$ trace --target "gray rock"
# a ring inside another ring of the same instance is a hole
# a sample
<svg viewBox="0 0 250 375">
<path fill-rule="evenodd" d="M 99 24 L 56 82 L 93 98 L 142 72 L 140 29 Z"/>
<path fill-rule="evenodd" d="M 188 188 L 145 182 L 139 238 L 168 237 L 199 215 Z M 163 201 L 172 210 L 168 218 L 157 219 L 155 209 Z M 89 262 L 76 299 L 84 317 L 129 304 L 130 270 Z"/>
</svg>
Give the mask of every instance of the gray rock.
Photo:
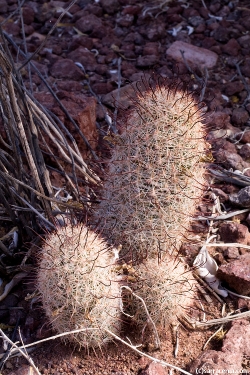
<svg viewBox="0 0 250 375">
<path fill-rule="evenodd" d="M 250 186 L 248 186 L 246 187 L 241 189 L 238 193 L 230 194 L 229 197 L 229 201 L 232 203 L 241 207 L 247 208 L 250 207 Z"/>
</svg>

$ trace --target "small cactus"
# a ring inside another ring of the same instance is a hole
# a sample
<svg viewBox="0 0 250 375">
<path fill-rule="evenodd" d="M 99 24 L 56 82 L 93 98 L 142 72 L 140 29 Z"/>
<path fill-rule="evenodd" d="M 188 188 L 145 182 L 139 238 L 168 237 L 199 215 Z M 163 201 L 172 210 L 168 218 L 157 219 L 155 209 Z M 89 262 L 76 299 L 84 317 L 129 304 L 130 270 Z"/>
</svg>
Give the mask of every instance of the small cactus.
<svg viewBox="0 0 250 375">
<path fill-rule="evenodd" d="M 169 260 L 158 263 L 158 259 L 148 259 L 145 264 L 140 264 L 136 271 L 137 280 L 129 285 L 134 293 L 144 301 L 148 311 L 148 313 L 139 298 L 131 297 L 127 291 L 126 293 L 129 303 L 123 302 L 128 314 L 133 316 L 133 320 L 139 327 L 143 327 L 148 323 L 150 323 L 148 314 L 157 328 L 164 328 L 172 324 L 176 324 L 178 320 L 182 315 L 187 314 L 194 301 L 196 292 L 195 281 L 190 271 L 186 271 L 184 264 L 180 262 Z"/>
<path fill-rule="evenodd" d="M 204 137 L 204 129 L 201 122 L 203 114 L 192 96 L 185 90 L 157 85 L 148 87 L 146 92 L 139 91 L 135 107 L 127 116 L 121 128 L 121 134 L 114 137 L 112 153 L 104 181 L 103 197 L 95 215 L 103 234 L 110 238 L 116 247 L 121 244 L 123 248 L 121 256 L 130 251 L 132 259 L 156 256 L 158 252 L 172 253 L 179 249 L 183 237 L 188 231 L 191 219 L 195 212 L 196 200 L 200 198 L 204 189 L 204 169 L 200 161 L 207 147 Z"/>
<path fill-rule="evenodd" d="M 68 336 L 68 340 L 78 346 L 88 348 L 100 346 L 111 339 L 102 329 L 107 328 L 114 333 L 118 333 L 120 326 L 120 286 L 116 275 L 113 271 L 112 263 L 114 263 L 110 256 L 110 250 L 104 242 L 97 235 L 81 225 L 69 226 L 59 227 L 57 232 L 50 234 L 45 240 L 41 252 L 37 278 L 37 287 L 40 294 L 42 304 L 48 319 L 53 329 L 59 333 L 85 328 L 94 329 Z"/>
</svg>

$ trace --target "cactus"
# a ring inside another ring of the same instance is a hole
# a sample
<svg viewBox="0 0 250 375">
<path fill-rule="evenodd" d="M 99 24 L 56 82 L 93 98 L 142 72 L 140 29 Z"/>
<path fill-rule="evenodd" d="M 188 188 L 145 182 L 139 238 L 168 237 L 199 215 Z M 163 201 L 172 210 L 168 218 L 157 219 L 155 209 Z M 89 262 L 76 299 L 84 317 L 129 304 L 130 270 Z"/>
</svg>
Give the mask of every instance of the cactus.
<svg viewBox="0 0 250 375">
<path fill-rule="evenodd" d="M 95 214 L 96 221 L 102 229 L 102 233 L 111 240 L 116 247 L 123 245 L 122 256 L 129 252 L 132 259 L 155 257 L 159 252 L 172 253 L 179 249 L 183 238 L 189 229 L 191 219 L 195 212 L 196 200 L 200 198 L 204 189 L 204 169 L 200 160 L 207 147 L 204 137 L 204 129 L 202 123 L 202 113 L 194 99 L 185 89 L 179 90 L 178 85 L 170 88 L 163 85 L 148 86 L 143 94 L 140 90 L 133 110 L 127 115 L 121 128 L 121 134 L 114 136 L 112 153 L 104 180 L 103 196 Z"/>
<path fill-rule="evenodd" d="M 40 294 L 42 304 L 48 319 L 53 329 L 59 333 L 84 328 L 91 328 L 91 330 L 68 336 L 68 340 L 76 345 L 88 348 L 100 346 L 111 338 L 101 329 L 105 327 L 109 329 L 114 333 L 118 332 L 120 327 L 120 286 L 116 275 L 113 271 L 112 263 L 114 263 L 110 256 L 110 252 L 103 240 L 83 226 L 69 226 L 59 227 L 56 233 L 49 234 L 44 243 L 40 256 L 37 279 L 37 287 Z"/>
<path fill-rule="evenodd" d="M 145 264 L 140 264 L 135 272 L 137 280 L 130 284 L 131 288 L 136 295 L 143 299 L 149 313 L 145 312 L 145 307 L 139 299 L 126 293 L 124 300 L 125 312 L 133 316 L 133 320 L 138 326 L 142 328 L 149 322 L 148 315 L 149 314 L 157 328 L 164 328 L 171 324 L 176 324 L 179 317 L 188 313 L 190 307 L 192 307 L 195 297 L 196 288 L 195 287 L 195 281 L 192 276 L 191 272 L 186 270 L 184 264 L 180 262 L 175 262 L 169 259 L 159 263 L 156 259 L 148 259 Z"/>
</svg>

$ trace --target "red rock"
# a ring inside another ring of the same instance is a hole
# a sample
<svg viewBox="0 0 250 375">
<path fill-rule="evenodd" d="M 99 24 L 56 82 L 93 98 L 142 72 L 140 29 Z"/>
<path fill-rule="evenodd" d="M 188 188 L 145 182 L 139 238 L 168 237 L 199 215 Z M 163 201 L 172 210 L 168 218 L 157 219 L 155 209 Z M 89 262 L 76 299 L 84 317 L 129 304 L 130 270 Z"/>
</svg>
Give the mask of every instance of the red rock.
<svg viewBox="0 0 250 375">
<path fill-rule="evenodd" d="M 143 55 L 153 55 L 157 56 L 159 53 L 159 44 L 154 42 L 149 42 L 148 44 L 147 42 L 143 48 Z"/>
<path fill-rule="evenodd" d="M 136 15 L 140 14 L 141 10 L 141 6 L 136 5 L 132 6 L 133 5 L 127 5 L 129 6 L 125 6 L 122 11 L 122 14 L 129 14 Z"/>
<path fill-rule="evenodd" d="M 145 368 L 145 369 L 140 372 L 140 375 L 168 375 L 169 373 L 169 372 L 166 367 L 164 367 L 158 363 L 152 362 Z"/>
<path fill-rule="evenodd" d="M 238 42 L 242 48 L 247 49 L 249 50 L 250 48 L 250 35 L 248 34 L 246 35 L 244 35 L 237 39 Z"/>
<path fill-rule="evenodd" d="M 240 48 L 241 48 L 238 42 L 233 38 L 226 43 L 226 44 L 221 46 L 222 53 L 223 52 L 229 54 L 227 55 L 238 56 Z"/>
<path fill-rule="evenodd" d="M 246 58 L 244 61 L 244 63 L 241 67 L 241 70 L 242 74 L 246 76 L 246 77 L 250 77 L 250 58 Z"/>
<path fill-rule="evenodd" d="M 236 126 L 239 125 L 244 125 L 249 119 L 249 115 L 247 111 L 243 108 L 235 108 L 233 111 L 232 117 L 232 121 Z"/>
<path fill-rule="evenodd" d="M 218 129 L 227 128 L 227 127 L 230 123 L 230 117 L 227 113 L 220 111 L 216 112 L 211 112 L 206 114 L 206 123 L 208 127 L 214 129 Z"/>
<path fill-rule="evenodd" d="M 244 320 L 238 321 L 233 322 L 231 328 L 226 335 L 223 344 L 221 351 L 209 350 L 203 353 L 193 362 L 189 368 L 189 371 L 194 374 L 220 374 L 224 373 L 242 374 L 242 366 L 243 356 L 249 356 L 250 352 L 250 326 L 248 321 Z"/>
<path fill-rule="evenodd" d="M 71 92 L 79 92 L 81 91 L 83 86 L 82 85 L 80 82 L 69 80 L 61 80 L 63 81 L 58 80 L 56 84 L 57 85 L 57 89 L 60 90 Z"/>
<path fill-rule="evenodd" d="M 66 79 L 77 80 L 75 81 L 81 80 L 84 78 L 84 74 L 80 68 L 76 66 L 76 64 L 70 59 L 60 59 L 54 63 L 50 70 L 51 75 L 56 78 L 61 79 Z"/>
<path fill-rule="evenodd" d="M 239 251 L 237 247 L 227 247 L 229 248 L 225 249 L 223 253 L 225 258 L 228 259 L 237 259 L 240 255 Z"/>
<path fill-rule="evenodd" d="M 199 7 L 199 12 L 202 17 L 206 20 L 209 19 L 209 10 L 207 8 L 203 7 Z"/>
<path fill-rule="evenodd" d="M 103 10 L 100 5 L 96 4 L 94 4 L 88 3 L 85 7 L 84 5 L 84 10 L 90 14 L 93 14 L 98 17 L 102 17 L 103 15 Z M 70 13 L 71 11 L 72 7 L 71 9 L 70 7 Z"/>
<path fill-rule="evenodd" d="M 225 27 L 220 26 L 214 31 L 213 35 L 214 39 L 219 42 L 223 43 L 228 42 L 229 36 L 229 29 Z"/>
<path fill-rule="evenodd" d="M 9 375 L 34 375 L 38 373 L 33 369 L 34 368 L 28 365 L 21 365 L 18 369 L 13 372 L 9 373 Z"/>
<path fill-rule="evenodd" d="M 196 27 L 195 28 L 195 33 L 200 34 L 201 34 L 199 37 L 200 39 L 204 39 L 204 37 L 202 33 L 206 30 L 206 24 L 204 23 L 202 23 Z M 198 35 L 195 36 L 198 37 Z"/>
<path fill-rule="evenodd" d="M 249 161 L 250 161 L 250 144 L 248 143 L 246 144 L 245 144 L 240 148 L 239 153 L 244 160 Z"/>
<path fill-rule="evenodd" d="M 86 70 L 91 70 L 91 71 L 95 70 L 96 65 L 97 65 L 94 53 L 91 52 L 87 49 L 81 46 L 76 49 L 68 54 L 68 58 L 72 60 L 74 61 L 72 62 L 77 62 L 81 63 Z"/>
<path fill-rule="evenodd" d="M 227 264 L 221 265 L 217 271 L 217 275 L 220 280 L 227 282 L 229 288 L 235 290 L 238 294 L 245 295 L 250 294 L 250 253 L 246 253 L 248 254 L 240 255 L 238 259 L 234 260 Z"/>
<path fill-rule="evenodd" d="M 74 35 L 72 38 L 72 40 L 69 47 L 69 50 L 72 51 L 76 49 L 81 46 L 86 48 L 89 50 L 91 50 L 93 47 L 93 42 L 92 38 L 89 37 L 84 35 Z"/>
<path fill-rule="evenodd" d="M 152 22 L 146 27 L 144 27 L 140 30 L 142 35 L 147 39 L 152 42 L 158 42 L 158 41 L 166 36 L 166 30 L 165 23 L 160 21 L 156 22 Z"/>
<path fill-rule="evenodd" d="M 133 100 L 132 99 L 136 97 L 135 88 L 136 90 L 136 82 L 132 83 L 120 88 L 120 90 L 118 89 L 114 90 L 106 95 L 102 96 L 102 103 L 103 103 L 109 107 L 114 107 L 115 105 L 115 99 L 119 93 L 120 99 L 119 97 L 119 101 L 121 108 L 126 109 L 127 109 L 133 104 Z"/>
<path fill-rule="evenodd" d="M 3 26 L 4 31 L 11 36 L 18 36 L 21 30 L 21 29 L 20 25 L 13 22 L 6 22 Z"/>
<path fill-rule="evenodd" d="M 76 28 L 80 30 L 83 33 L 90 33 L 94 30 L 99 28 L 102 26 L 102 22 L 100 18 L 99 18 L 94 15 L 90 14 L 82 17 L 76 22 Z"/>
<path fill-rule="evenodd" d="M 98 95 L 105 94 L 110 92 L 113 91 L 113 85 L 109 82 L 96 82 L 98 83 L 94 83 L 92 86 L 93 91 Z"/>
<path fill-rule="evenodd" d="M 201 68 L 211 68 L 215 66 L 217 62 L 218 57 L 216 53 L 213 52 L 203 48 L 197 47 L 187 43 L 179 41 L 175 41 L 167 50 L 167 56 L 171 57 L 176 60 L 182 62 L 183 60 L 180 50 L 184 51 L 184 55 L 187 62 L 194 65 L 198 65 Z"/>
<path fill-rule="evenodd" d="M 249 17 L 249 13 L 246 17 L 242 18 L 241 19 L 240 21 L 243 26 L 246 30 L 250 31 Z"/>
<path fill-rule="evenodd" d="M 224 87 L 223 88 L 224 93 L 229 96 L 233 95 L 242 91 L 243 89 L 244 91 L 244 86 L 242 82 L 238 81 L 232 81 L 234 82 L 230 82 L 226 83 Z"/>
<path fill-rule="evenodd" d="M 248 229 L 245 225 L 237 223 L 238 222 L 231 222 L 227 223 L 222 223 L 219 229 L 219 234 L 222 241 L 226 243 L 235 242 L 243 244 L 247 244 L 249 241 L 249 234 L 250 236 Z"/>
<path fill-rule="evenodd" d="M 7 12 L 8 8 L 8 4 L 6 0 L 0 0 L 0 14 L 3 14 Z"/>
<path fill-rule="evenodd" d="M 192 16 L 188 18 L 188 23 L 194 27 L 196 27 L 202 24 L 205 24 L 203 18 L 201 16 L 197 15 L 198 16 Z"/>
<path fill-rule="evenodd" d="M 26 25 L 30 25 L 33 21 L 34 23 L 34 19 L 35 13 L 31 6 L 25 5 L 23 8 L 22 12 L 24 24 Z"/>
<path fill-rule="evenodd" d="M 106 13 L 111 14 L 113 14 L 119 10 L 120 6 L 119 1 L 117 0 L 101 0 L 100 3 Z"/>
<path fill-rule="evenodd" d="M 118 25 L 120 25 L 122 27 L 130 27 L 133 23 L 134 19 L 134 15 L 128 14 L 124 14 L 126 15 L 122 15 L 119 17 L 117 17 L 116 21 Z"/>
<path fill-rule="evenodd" d="M 29 25 L 24 25 L 24 31 L 26 36 L 28 36 L 34 33 L 34 29 L 33 26 Z"/>
<path fill-rule="evenodd" d="M 142 68 L 149 67 L 153 66 L 158 63 L 159 60 L 157 56 L 153 55 L 145 55 L 147 56 L 142 56 L 138 57 L 136 64 L 137 66 Z"/>
<path fill-rule="evenodd" d="M 237 149 L 235 145 L 235 144 L 230 142 L 225 139 L 217 139 L 213 144 L 213 149 L 217 151 L 221 151 L 222 149 L 229 152 L 233 153 L 237 153 Z"/>
<path fill-rule="evenodd" d="M 94 97 L 86 97 L 80 94 L 78 95 L 68 92 L 61 92 L 61 96 L 60 98 L 62 103 L 66 108 L 70 114 L 77 123 L 80 129 L 90 143 L 93 149 L 96 147 L 98 137 L 97 133 L 96 124 L 96 101 Z M 67 121 L 67 127 L 70 132 L 75 139 L 77 143 L 79 148 L 82 151 L 86 150 L 86 146 L 84 142 L 80 136 L 77 131 L 71 123 Z"/>
<path fill-rule="evenodd" d="M 248 166 L 246 162 L 241 158 L 241 156 L 236 153 L 231 153 L 230 151 L 224 150 L 219 150 L 213 154 L 216 158 L 216 161 L 227 169 L 233 168 L 231 169 L 235 170 L 242 170 Z"/>
</svg>

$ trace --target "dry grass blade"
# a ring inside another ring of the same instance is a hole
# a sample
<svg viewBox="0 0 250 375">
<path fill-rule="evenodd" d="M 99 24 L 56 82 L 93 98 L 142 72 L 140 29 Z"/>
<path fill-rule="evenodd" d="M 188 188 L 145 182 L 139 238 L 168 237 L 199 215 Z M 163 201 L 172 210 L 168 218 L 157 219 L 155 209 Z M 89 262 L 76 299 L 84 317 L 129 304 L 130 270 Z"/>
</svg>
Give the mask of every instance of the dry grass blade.
<svg viewBox="0 0 250 375">
<path fill-rule="evenodd" d="M 17 351 L 21 353 L 21 354 L 30 364 L 35 371 L 35 372 L 37 375 L 41 375 L 40 371 L 38 369 L 35 365 L 32 359 L 28 355 L 26 352 L 25 347 L 21 348 L 19 347 L 8 338 L 8 336 L 6 336 L 4 332 L 0 329 L 0 334 L 4 340 L 8 342 L 8 343 L 12 345 L 12 348 L 16 349 Z"/>
<path fill-rule="evenodd" d="M 47 223 L 54 223 L 52 202 L 54 199 L 54 189 L 51 183 L 49 169 L 45 163 L 43 153 L 50 149 L 47 143 L 51 146 L 53 150 L 57 149 L 57 154 L 54 160 L 71 186 L 75 200 L 87 201 L 87 198 L 80 195 L 78 185 L 79 175 L 86 185 L 90 183 L 95 185 L 99 183 L 99 178 L 85 163 L 74 139 L 67 129 L 49 114 L 33 97 L 24 86 L 20 73 L 17 69 L 8 47 L 9 40 L 0 29 L 1 38 L 0 51 L 0 121 L 5 132 L 0 138 L 0 184 L 1 188 L 0 197 L 0 205 L 4 212 L 23 234 L 24 228 L 29 237 L 33 237 L 32 231 L 27 228 L 31 227 L 38 232 L 40 219 Z M 73 173 L 67 173 L 71 169 Z M 26 209 L 28 204 L 30 210 Z"/>
</svg>

